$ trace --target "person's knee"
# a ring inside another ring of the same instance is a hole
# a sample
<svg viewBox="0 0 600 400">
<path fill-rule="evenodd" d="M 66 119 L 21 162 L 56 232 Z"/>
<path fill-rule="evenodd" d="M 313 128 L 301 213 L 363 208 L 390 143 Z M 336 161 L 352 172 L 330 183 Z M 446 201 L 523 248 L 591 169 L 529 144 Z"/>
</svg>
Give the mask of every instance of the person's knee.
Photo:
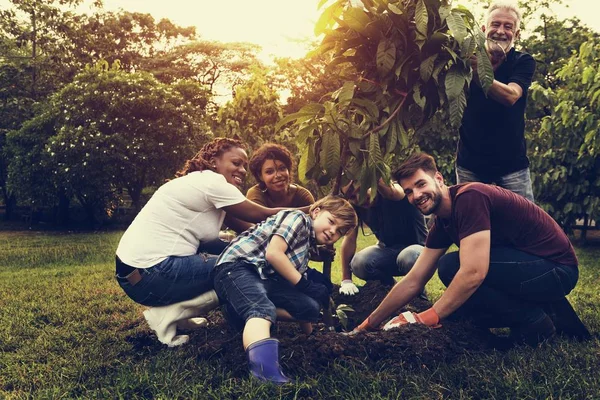
<svg viewBox="0 0 600 400">
<path fill-rule="evenodd" d="M 456 274 L 460 266 L 459 251 L 455 252 L 449 253 L 440 258 L 438 262 L 438 275 L 443 284 L 448 287 Z"/>
<path fill-rule="evenodd" d="M 353 257 L 350 263 L 350 268 L 353 274 L 360 279 L 366 280 L 370 276 L 370 272 L 372 268 L 370 260 L 365 254 L 358 252 Z"/>
<path fill-rule="evenodd" d="M 307 296 L 306 298 L 298 303 L 298 307 L 294 307 L 294 309 L 286 309 L 294 319 L 301 321 L 309 321 L 314 322 L 318 321 L 320 316 L 321 306 L 317 301 Z"/>
<path fill-rule="evenodd" d="M 396 261 L 397 266 L 399 271 L 401 275 L 406 275 L 412 268 L 423 250 L 423 246 L 419 245 L 410 245 L 402 250 L 398 255 Z"/>
</svg>

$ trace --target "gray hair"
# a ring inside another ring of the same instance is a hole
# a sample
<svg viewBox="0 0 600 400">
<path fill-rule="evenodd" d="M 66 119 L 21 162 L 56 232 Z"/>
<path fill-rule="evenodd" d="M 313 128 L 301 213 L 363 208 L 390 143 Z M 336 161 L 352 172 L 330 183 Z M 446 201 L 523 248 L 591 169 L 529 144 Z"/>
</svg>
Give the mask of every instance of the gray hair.
<svg viewBox="0 0 600 400">
<path fill-rule="evenodd" d="M 495 0 L 489 7 L 487 13 L 488 18 L 486 23 L 489 24 L 489 17 L 493 11 L 499 9 L 514 12 L 517 18 L 516 25 L 517 31 L 520 27 L 520 23 L 522 16 L 522 14 L 518 7 L 516 3 L 512 1 L 502 0 Z"/>
</svg>

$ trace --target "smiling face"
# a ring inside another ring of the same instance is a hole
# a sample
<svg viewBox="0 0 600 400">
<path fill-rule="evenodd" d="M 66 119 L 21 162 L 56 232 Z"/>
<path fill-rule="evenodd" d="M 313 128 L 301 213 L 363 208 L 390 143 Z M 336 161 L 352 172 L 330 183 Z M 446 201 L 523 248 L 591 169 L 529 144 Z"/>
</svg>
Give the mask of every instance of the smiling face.
<svg viewBox="0 0 600 400">
<path fill-rule="evenodd" d="M 419 209 L 423 215 L 438 214 L 443 200 L 443 191 L 442 193 L 443 180 L 438 171 L 433 177 L 420 168 L 416 173 L 409 177 L 401 180 L 400 184 L 404 190 L 409 202 Z"/>
<path fill-rule="evenodd" d="M 280 160 L 268 159 L 262 164 L 260 175 L 260 179 L 264 184 L 268 192 L 286 193 L 290 184 L 290 175 L 288 166 Z"/>
<path fill-rule="evenodd" d="M 313 219 L 313 226 L 315 233 L 317 243 L 323 245 L 333 245 L 343 234 L 340 229 L 342 225 L 340 220 L 328 211 L 323 210 L 317 207 L 311 212 L 311 216 Z"/>
<path fill-rule="evenodd" d="M 492 11 L 489 15 L 487 25 L 483 29 L 488 39 L 488 43 L 496 43 L 507 53 L 514 45 L 515 40 L 518 38 L 520 30 L 519 29 L 519 22 L 517 14 L 512 10 L 501 8 L 499 8 Z M 493 46 L 488 45 L 488 51 L 493 50 Z"/>
<path fill-rule="evenodd" d="M 214 171 L 224 176 L 227 181 L 237 187 L 242 189 L 246 174 L 246 169 L 248 166 L 248 157 L 246 153 L 242 148 L 237 147 L 233 147 L 226 151 L 219 157 L 215 157 L 209 161 L 215 166 Z"/>
</svg>

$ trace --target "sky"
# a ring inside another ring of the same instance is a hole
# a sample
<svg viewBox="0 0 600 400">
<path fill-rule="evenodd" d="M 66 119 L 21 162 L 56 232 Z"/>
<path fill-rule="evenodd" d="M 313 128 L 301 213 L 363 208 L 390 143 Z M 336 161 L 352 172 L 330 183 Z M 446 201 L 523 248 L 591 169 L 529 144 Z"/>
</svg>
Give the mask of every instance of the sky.
<svg viewBox="0 0 600 400">
<path fill-rule="evenodd" d="M 166 18 L 181 26 L 197 26 L 197 32 L 204 39 L 224 42 L 243 41 L 259 44 L 263 47 L 262 59 L 265 61 L 274 55 L 281 57 L 301 57 L 306 53 L 307 47 L 298 41 L 316 39 L 313 30 L 320 13 L 317 9 L 318 0 L 141 0 L 104 0 L 105 9 L 114 10 L 121 8 L 130 11 L 148 12 L 157 19 Z M 563 0 L 570 7 L 556 6 L 557 17 L 562 18 L 576 16 L 593 29 L 600 32 L 600 0 Z"/>
<path fill-rule="evenodd" d="M 260 58 L 267 63 L 274 56 L 300 58 L 306 54 L 307 46 L 303 41 L 317 40 L 314 34 L 314 26 L 322 10 L 317 10 L 318 0 L 103 0 L 105 9 L 117 11 L 120 7 L 125 10 L 149 13 L 156 19 L 166 18 L 181 26 L 196 26 L 196 30 L 202 39 L 224 42 L 244 41 L 262 45 L 263 51 Z M 558 19 L 576 16 L 585 24 L 600 33 L 600 0 L 562 0 L 567 6 L 554 6 Z M 91 13 L 91 0 L 84 0 L 84 4 L 79 7 L 78 11 Z M 0 8 L 6 7 L 8 0 L 0 0 Z M 357 3 L 361 0 L 351 0 Z"/>
</svg>

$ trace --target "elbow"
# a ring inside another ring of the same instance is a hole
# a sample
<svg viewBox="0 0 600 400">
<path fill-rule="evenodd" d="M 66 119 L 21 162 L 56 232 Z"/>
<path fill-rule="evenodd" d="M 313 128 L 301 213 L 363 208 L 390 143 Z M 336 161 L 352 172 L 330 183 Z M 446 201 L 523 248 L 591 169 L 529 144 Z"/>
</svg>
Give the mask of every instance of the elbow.
<svg viewBox="0 0 600 400">
<path fill-rule="evenodd" d="M 514 106 L 520 97 L 512 97 L 511 95 L 511 97 L 505 100 L 504 103 L 505 106 L 510 107 Z"/>
<path fill-rule="evenodd" d="M 267 247 L 267 250 L 265 254 L 265 260 L 271 265 L 273 265 L 274 264 L 277 257 L 276 254 L 276 252 L 270 251 Z"/>
<path fill-rule="evenodd" d="M 474 289 L 478 288 L 482 284 L 485 279 L 487 274 L 486 272 L 476 269 L 469 271 L 465 271 L 464 280 L 465 283 L 469 288 Z"/>
</svg>

